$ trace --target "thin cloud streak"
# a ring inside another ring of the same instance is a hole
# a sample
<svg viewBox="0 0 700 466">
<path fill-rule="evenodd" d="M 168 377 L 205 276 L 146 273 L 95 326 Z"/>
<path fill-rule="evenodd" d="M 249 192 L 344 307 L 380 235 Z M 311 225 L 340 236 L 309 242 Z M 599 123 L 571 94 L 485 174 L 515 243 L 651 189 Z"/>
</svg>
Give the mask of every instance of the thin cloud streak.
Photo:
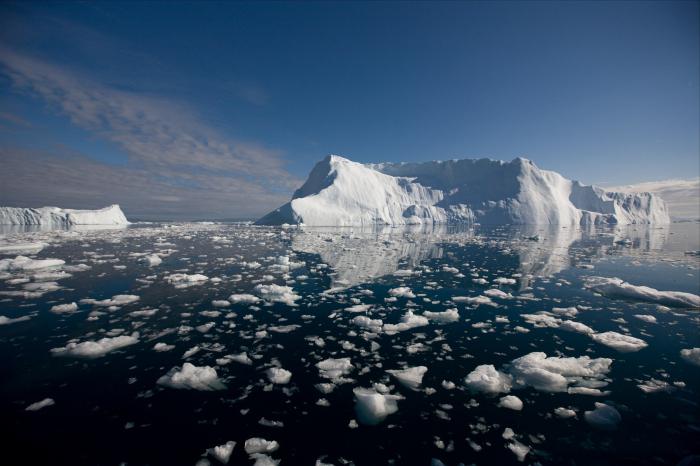
<svg viewBox="0 0 700 466">
<path fill-rule="evenodd" d="M 220 217 L 260 215 L 285 200 L 301 181 L 287 172 L 280 153 L 256 143 L 236 140 L 225 136 L 207 125 L 187 105 L 155 95 L 122 90 L 109 86 L 69 69 L 0 46 L 0 69 L 10 80 L 15 90 L 43 100 L 57 113 L 68 118 L 73 124 L 121 147 L 128 156 L 126 167 L 116 168 L 83 155 L 67 158 L 24 152 L 6 147 L 2 148 L 3 171 L 0 204 L 32 201 L 32 205 L 42 204 L 47 200 L 56 205 L 62 199 L 73 207 L 86 207 L 91 199 L 103 199 L 102 203 L 118 202 L 120 195 L 140 215 L 191 216 L 195 212 L 199 218 L 205 215 Z M 144 202 L 139 202 L 138 190 L 144 193 Z M 123 190 L 123 186 L 129 186 L 137 191 Z M 27 197 L 16 196 L 22 190 Z M 75 171 L 85 173 L 78 178 Z"/>
<path fill-rule="evenodd" d="M 214 170 L 227 170 L 261 178 L 282 179 L 288 177 L 278 153 L 254 144 L 226 140 L 196 119 L 186 107 L 165 99 L 118 90 L 100 84 L 54 65 L 17 53 L 6 48 L 0 48 L 0 61 L 5 66 L 8 75 L 17 89 L 39 96 L 77 125 L 120 145 L 135 159 L 148 164 L 193 166 Z"/>
</svg>

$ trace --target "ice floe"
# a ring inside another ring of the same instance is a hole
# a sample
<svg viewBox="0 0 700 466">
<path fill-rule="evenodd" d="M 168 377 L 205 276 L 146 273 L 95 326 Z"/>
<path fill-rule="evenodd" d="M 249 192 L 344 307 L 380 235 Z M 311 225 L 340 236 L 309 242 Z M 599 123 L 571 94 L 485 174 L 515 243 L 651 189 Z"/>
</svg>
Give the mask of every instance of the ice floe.
<svg viewBox="0 0 700 466">
<path fill-rule="evenodd" d="M 199 367 L 187 362 L 180 368 L 175 367 L 157 380 L 157 383 L 164 386 L 177 389 L 191 389 L 205 391 L 222 390 L 226 388 L 224 384 L 219 378 L 215 369 L 208 366 Z"/>
<path fill-rule="evenodd" d="M 133 345 L 139 342 L 139 334 L 135 331 L 131 336 L 124 335 L 113 337 L 106 337 L 95 341 L 69 342 L 65 347 L 55 348 L 51 349 L 51 353 L 55 356 L 83 358 L 97 358 L 105 356 L 109 352 Z"/>
</svg>

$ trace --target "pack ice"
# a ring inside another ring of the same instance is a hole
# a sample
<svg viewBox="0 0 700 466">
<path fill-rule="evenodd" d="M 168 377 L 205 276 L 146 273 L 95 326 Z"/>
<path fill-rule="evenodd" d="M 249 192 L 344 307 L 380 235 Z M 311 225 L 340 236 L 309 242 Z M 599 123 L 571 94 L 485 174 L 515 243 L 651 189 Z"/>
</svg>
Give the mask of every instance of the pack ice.
<svg viewBox="0 0 700 466">
<path fill-rule="evenodd" d="M 119 206 L 115 204 L 104 208 L 96 210 L 63 209 L 56 207 L 26 208 L 8 207 L 0 207 L 0 225 L 38 225 L 53 228 L 69 227 L 75 225 L 125 225 L 129 223 Z"/>
<path fill-rule="evenodd" d="M 488 224 L 551 224 L 574 225 L 627 224 L 662 224 L 670 222 L 666 205 L 659 196 L 649 193 L 630 193 L 608 192 L 596 186 L 588 186 L 565 178 L 556 172 L 543 170 L 527 159 L 517 158 L 510 162 L 496 161 L 488 159 L 471 159 L 409 163 L 360 164 L 336 155 L 331 155 L 316 164 L 305 183 L 294 194 L 291 201 L 258 220 L 260 225 L 302 224 L 313 226 L 338 226 L 422 224 L 473 222 Z"/>
</svg>

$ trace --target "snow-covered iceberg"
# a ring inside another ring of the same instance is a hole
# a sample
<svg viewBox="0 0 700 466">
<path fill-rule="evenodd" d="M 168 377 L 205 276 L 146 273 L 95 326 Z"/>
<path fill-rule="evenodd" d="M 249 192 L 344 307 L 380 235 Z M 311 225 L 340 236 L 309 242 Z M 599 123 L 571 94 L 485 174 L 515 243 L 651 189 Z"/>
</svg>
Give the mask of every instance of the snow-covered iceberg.
<svg viewBox="0 0 700 466">
<path fill-rule="evenodd" d="M 670 222 L 666 205 L 658 196 L 648 193 L 629 193 L 607 192 L 601 188 L 569 180 L 555 172 L 540 169 L 531 161 L 520 157 L 508 162 L 485 159 L 472 159 L 409 163 L 360 164 L 336 155 L 330 155 L 315 165 L 304 185 L 295 192 L 291 201 L 257 221 L 262 225 L 303 224 L 313 226 L 351 226 L 384 224 L 388 225 L 475 222 L 487 224 L 549 224 L 572 225 L 629 224 L 662 224 Z"/>
<path fill-rule="evenodd" d="M 92 210 L 63 209 L 56 207 L 26 208 L 8 207 L 0 207 L 0 225 L 34 225 L 52 228 L 65 228 L 78 225 L 125 225 L 129 223 L 119 206 L 115 204 L 102 209 Z"/>
</svg>

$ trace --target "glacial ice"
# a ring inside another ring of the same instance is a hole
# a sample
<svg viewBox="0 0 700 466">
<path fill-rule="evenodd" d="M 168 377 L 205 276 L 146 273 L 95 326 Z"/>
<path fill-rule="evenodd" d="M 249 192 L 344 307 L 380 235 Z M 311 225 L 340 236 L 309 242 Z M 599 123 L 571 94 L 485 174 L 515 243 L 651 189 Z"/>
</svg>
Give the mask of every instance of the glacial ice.
<svg viewBox="0 0 700 466">
<path fill-rule="evenodd" d="M 79 225 L 125 225 L 129 223 L 119 206 L 115 204 L 102 209 L 92 210 L 63 209 L 56 207 L 28 208 L 6 207 L 0 207 L 0 225 L 35 225 L 53 228 L 64 228 Z"/>
<path fill-rule="evenodd" d="M 670 222 L 666 205 L 659 196 L 649 193 L 617 193 L 569 180 L 555 172 L 540 169 L 527 159 L 517 158 L 510 162 L 485 159 L 473 160 L 469 159 L 413 163 L 360 164 L 336 155 L 330 155 L 315 165 L 305 183 L 294 193 L 291 201 L 258 220 L 260 225 L 302 224 L 311 226 L 399 225 L 462 222 L 476 222 L 488 224 L 549 224 L 572 225 L 627 224 L 665 224 Z"/>
</svg>

